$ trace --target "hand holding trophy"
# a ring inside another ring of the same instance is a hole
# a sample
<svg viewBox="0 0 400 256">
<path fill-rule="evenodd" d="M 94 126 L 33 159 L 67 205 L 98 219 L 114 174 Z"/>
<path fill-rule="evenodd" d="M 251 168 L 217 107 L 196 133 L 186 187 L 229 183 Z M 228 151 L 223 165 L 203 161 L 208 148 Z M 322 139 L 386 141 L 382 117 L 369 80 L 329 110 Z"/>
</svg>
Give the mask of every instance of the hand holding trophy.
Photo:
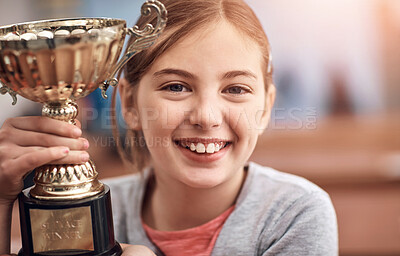
<svg viewBox="0 0 400 256">
<path fill-rule="evenodd" d="M 115 76 L 126 63 L 137 53 L 153 44 L 166 25 L 167 13 L 164 6 L 156 0 L 148 0 L 142 7 L 142 15 L 157 15 L 156 24 L 148 24 L 143 28 L 127 28 L 124 20 L 104 18 L 85 18 L 63 19 L 30 22 L 0 27 L 0 94 L 9 93 L 16 104 L 16 93 L 30 100 L 44 104 L 42 111 L 44 116 L 74 124 L 78 111 L 76 100 L 86 96 L 100 86 L 104 97 L 108 87 L 117 85 L 118 81 Z M 109 188 L 97 180 L 97 173 L 94 165 L 90 160 L 84 164 L 46 165 L 35 169 L 34 186 L 23 191 L 19 197 L 22 244 L 23 248 L 18 255 L 120 255 L 122 251 L 120 246 L 114 238 Z M 119 60 L 126 34 L 133 36 L 135 40 L 129 45 L 125 55 Z"/>
</svg>

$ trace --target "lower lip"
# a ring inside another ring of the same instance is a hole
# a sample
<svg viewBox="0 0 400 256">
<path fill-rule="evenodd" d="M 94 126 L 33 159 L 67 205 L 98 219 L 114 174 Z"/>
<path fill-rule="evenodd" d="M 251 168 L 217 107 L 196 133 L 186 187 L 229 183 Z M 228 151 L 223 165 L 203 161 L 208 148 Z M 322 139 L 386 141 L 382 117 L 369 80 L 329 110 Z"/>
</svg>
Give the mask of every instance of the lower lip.
<svg viewBox="0 0 400 256">
<path fill-rule="evenodd" d="M 231 145 L 231 143 L 230 142 L 227 146 L 215 153 L 198 153 L 194 152 L 189 149 L 187 149 L 175 144 L 175 145 L 182 153 L 185 157 L 193 161 L 201 163 L 209 163 L 217 161 L 224 157 L 224 156 L 229 149 Z"/>
</svg>

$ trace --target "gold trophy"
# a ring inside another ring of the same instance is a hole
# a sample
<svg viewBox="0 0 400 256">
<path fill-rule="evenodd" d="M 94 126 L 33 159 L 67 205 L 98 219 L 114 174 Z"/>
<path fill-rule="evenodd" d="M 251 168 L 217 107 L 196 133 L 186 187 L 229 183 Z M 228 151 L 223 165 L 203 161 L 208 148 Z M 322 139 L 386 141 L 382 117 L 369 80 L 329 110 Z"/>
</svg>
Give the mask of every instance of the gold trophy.
<svg viewBox="0 0 400 256">
<path fill-rule="evenodd" d="M 0 27 L 0 94 L 9 93 L 16 104 L 16 93 L 33 101 L 43 103 L 42 115 L 74 124 L 78 111 L 78 107 L 74 100 L 84 97 L 100 87 L 104 98 L 108 87 L 117 85 L 116 75 L 132 56 L 153 44 L 166 25 L 167 13 L 163 4 L 155 0 L 149 0 L 143 4 L 141 11 L 142 15 L 155 17 L 154 22 L 142 27 L 126 28 L 125 20 L 105 18 L 79 18 L 36 21 Z M 83 164 L 55 165 L 46 165 L 35 169 L 34 186 L 23 191 L 19 196 L 22 248 L 18 255 L 120 255 L 122 251 L 114 236 L 109 188 L 97 180 L 98 175 L 93 162 L 89 161 Z M 119 58 L 127 34 L 134 37 L 133 43 L 129 45 L 125 55 Z"/>
</svg>

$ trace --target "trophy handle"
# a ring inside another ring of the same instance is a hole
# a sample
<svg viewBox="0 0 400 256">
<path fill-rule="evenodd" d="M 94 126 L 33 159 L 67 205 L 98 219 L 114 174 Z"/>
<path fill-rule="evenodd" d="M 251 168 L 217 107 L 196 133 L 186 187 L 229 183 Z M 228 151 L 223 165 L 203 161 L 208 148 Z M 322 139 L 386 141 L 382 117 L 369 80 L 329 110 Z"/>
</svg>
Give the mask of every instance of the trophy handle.
<svg viewBox="0 0 400 256">
<path fill-rule="evenodd" d="M 147 16 L 151 15 L 153 9 L 157 16 L 157 21 L 154 27 L 152 24 L 147 24 L 142 30 L 136 25 L 132 28 L 127 28 L 127 34 L 136 38 L 128 47 L 126 53 L 113 68 L 111 73 L 109 77 L 100 87 L 102 91 L 102 98 L 107 99 L 106 92 L 109 86 L 116 86 L 118 83 L 118 79 L 114 77 L 128 61 L 135 55 L 141 51 L 153 45 L 155 41 L 159 36 L 165 27 L 167 22 L 167 11 L 164 5 L 160 2 L 156 0 L 148 0 L 142 5 L 141 12 L 142 16 Z"/>
<path fill-rule="evenodd" d="M 2 87 L 0 89 L 0 94 L 5 95 L 3 94 L 9 93 L 13 100 L 12 105 L 15 105 L 17 102 L 17 96 L 16 98 L 17 93 L 13 90 L 6 86 L 4 86 L 0 81 L 0 85 L 2 85 Z"/>
</svg>

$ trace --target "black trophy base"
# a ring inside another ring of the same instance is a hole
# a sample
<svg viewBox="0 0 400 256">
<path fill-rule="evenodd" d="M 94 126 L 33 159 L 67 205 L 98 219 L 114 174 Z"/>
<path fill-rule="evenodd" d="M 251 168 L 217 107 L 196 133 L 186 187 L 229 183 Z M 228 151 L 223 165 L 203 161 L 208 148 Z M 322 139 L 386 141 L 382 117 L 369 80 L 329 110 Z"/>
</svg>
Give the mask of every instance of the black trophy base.
<svg viewBox="0 0 400 256">
<path fill-rule="evenodd" d="M 23 249 L 19 250 L 18 256 L 31 255 L 37 256 L 36 255 L 56 256 L 60 255 L 65 256 L 85 256 L 89 255 L 104 256 L 119 256 L 123 253 L 122 252 L 121 246 L 117 243 L 116 244 L 112 249 L 107 251 L 100 254 L 93 254 L 93 252 L 87 251 L 86 252 L 74 250 L 69 250 L 49 251 L 45 253 L 27 254 L 24 253 Z"/>
<path fill-rule="evenodd" d="M 19 196 L 20 222 L 21 228 L 22 248 L 18 255 L 23 256 L 65 255 L 72 256 L 118 256 L 122 254 L 122 250 L 119 244 L 115 241 L 113 227 L 110 192 L 108 186 L 104 185 L 105 191 L 92 197 L 76 200 L 58 201 L 40 200 L 33 198 L 29 195 L 30 188 L 23 191 Z"/>
</svg>

